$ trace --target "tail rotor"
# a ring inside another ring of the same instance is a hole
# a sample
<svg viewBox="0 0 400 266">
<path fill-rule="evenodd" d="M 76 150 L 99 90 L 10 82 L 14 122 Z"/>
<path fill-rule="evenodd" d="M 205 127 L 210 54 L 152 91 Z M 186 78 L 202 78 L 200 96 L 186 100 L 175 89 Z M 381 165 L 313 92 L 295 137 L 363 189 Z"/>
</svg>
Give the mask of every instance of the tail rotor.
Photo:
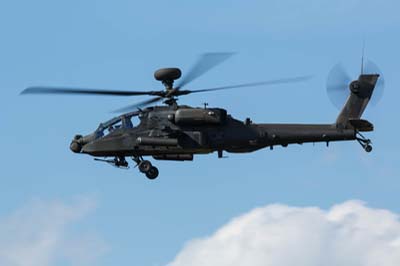
<svg viewBox="0 0 400 266">
<path fill-rule="evenodd" d="M 348 96 L 348 91 L 349 85 L 352 80 L 342 64 L 338 62 L 331 70 L 328 75 L 326 86 L 328 96 L 331 101 L 337 108 L 341 108 L 345 102 Z"/>
<path fill-rule="evenodd" d="M 353 83 L 351 78 L 344 66 L 340 63 L 337 63 L 331 70 L 328 75 L 326 86 L 328 96 L 332 103 L 338 108 L 342 108 L 346 101 L 349 96 L 349 93 L 351 89 L 350 85 Z M 384 78 L 382 72 L 377 65 L 373 62 L 369 60 L 365 61 L 365 63 L 363 58 L 362 62 L 361 75 L 378 74 L 379 78 L 374 90 L 374 92 L 370 100 L 373 106 L 376 106 L 381 99 L 383 95 L 384 87 Z"/>
</svg>

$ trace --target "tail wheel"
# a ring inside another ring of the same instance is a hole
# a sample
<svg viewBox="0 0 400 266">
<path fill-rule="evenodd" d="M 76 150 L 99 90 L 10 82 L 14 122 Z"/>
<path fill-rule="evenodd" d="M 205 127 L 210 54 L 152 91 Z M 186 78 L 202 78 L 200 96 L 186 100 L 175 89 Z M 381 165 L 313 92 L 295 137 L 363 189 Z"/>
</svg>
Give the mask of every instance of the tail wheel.
<svg viewBox="0 0 400 266">
<path fill-rule="evenodd" d="M 365 148 L 364 148 L 367 153 L 370 153 L 372 150 L 373 149 L 371 145 L 366 145 Z"/>
<path fill-rule="evenodd" d="M 150 161 L 146 160 L 140 162 L 138 168 L 139 166 L 139 171 L 143 173 L 145 173 L 149 172 L 152 167 L 152 165 Z"/>
<path fill-rule="evenodd" d="M 157 168 L 153 166 L 149 169 L 150 170 L 146 172 L 146 176 L 147 178 L 152 180 L 157 178 L 159 174 L 159 172 Z"/>
</svg>

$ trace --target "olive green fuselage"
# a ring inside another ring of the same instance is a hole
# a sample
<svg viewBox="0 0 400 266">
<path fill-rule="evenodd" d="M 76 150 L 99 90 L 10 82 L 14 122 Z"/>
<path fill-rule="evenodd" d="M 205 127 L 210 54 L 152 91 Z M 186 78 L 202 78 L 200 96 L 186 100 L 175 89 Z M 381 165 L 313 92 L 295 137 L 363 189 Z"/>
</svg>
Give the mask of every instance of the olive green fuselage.
<svg viewBox="0 0 400 266">
<path fill-rule="evenodd" d="M 225 151 L 233 153 L 243 153 L 255 151 L 267 147 L 272 147 L 278 145 L 286 146 L 290 144 L 300 144 L 308 142 L 324 142 L 348 140 L 354 140 L 357 132 L 353 129 L 343 129 L 337 128 L 336 124 L 324 124 L 320 125 L 306 124 L 259 124 L 253 123 L 248 119 L 242 122 L 226 114 L 225 110 L 217 108 L 213 109 L 193 108 L 187 106 L 173 107 L 166 107 L 148 108 L 139 114 L 140 122 L 137 127 L 121 127 L 113 130 L 107 135 L 99 137 L 94 137 L 87 143 L 83 143 L 81 152 L 95 156 L 143 156 L 174 155 L 179 161 L 179 155 L 191 155 Z"/>
</svg>

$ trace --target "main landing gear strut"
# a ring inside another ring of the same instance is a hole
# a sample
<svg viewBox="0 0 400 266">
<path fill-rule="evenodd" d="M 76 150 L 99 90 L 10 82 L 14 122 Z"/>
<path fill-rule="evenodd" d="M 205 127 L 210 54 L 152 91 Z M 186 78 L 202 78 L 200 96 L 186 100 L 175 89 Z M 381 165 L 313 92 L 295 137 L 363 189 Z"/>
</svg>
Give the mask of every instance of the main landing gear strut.
<svg viewBox="0 0 400 266">
<path fill-rule="evenodd" d="M 367 153 L 371 152 L 373 148 L 372 149 L 371 143 L 372 143 L 370 139 L 365 138 L 360 132 L 357 132 L 356 135 L 356 139 L 361 146 L 362 146 Z"/>
<path fill-rule="evenodd" d="M 147 160 L 142 160 L 144 159 L 140 156 L 135 156 L 131 158 L 137 165 L 139 169 L 140 172 L 145 174 L 147 178 L 152 180 L 157 178 L 159 174 L 159 172 L 157 168 L 151 164 L 151 162 Z"/>
</svg>

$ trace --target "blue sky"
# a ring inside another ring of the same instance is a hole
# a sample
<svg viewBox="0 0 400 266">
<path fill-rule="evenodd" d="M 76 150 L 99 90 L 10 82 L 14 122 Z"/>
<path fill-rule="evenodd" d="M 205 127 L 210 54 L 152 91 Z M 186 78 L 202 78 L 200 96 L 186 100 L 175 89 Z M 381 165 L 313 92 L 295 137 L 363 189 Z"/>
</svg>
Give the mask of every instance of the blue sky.
<svg viewBox="0 0 400 266">
<path fill-rule="evenodd" d="M 210 234 L 233 218 L 258 206 L 279 203 L 295 206 L 317 206 L 323 209 L 348 200 L 358 199 L 367 202 L 369 206 L 400 212 L 398 201 L 400 185 L 397 134 L 400 128 L 398 122 L 398 101 L 400 94 L 396 86 L 398 81 L 400 34 L 399 3 L 393 0 L 379 1 L 366 0 L 338 1 L 203 1 L 199 2 L 177 1 L 78 1 L 20 0 L 0 3 L 0 85 L 2 93 L 0 98 L 2 187 L 0 195 L 0 217 L 6 217 L 38 200 L 46 204 L 53 202 L 74 209 L 77 198 L 88 198 L 95 203 L 81 220 L 77 221 L 64 233 L 76 235 L 86 232 L 96 235 L 107 246 L 92 265 L 164 265 L 172 260 L 188 240 Z M 325 89 L 327 74 L 334 64 L 342 61 L 354 78 L 358 76 L 363 39 L 366 39 L 366 56 L 378 64 L 385 75 L 386 84 L 384 97 L 376 107 L 368 108 L 364 116 L 375 124 L 376 131 L 367 135 L 374 141 L 374 151 L 367 155 L 356 142 L 334 143 L 327 149 L 324 144 L 293 146 L 260 151 L 245 155 L 229 155 L 229 159 L 218 159 L 216 154 L 196 157 L 193 163 L 156 162 L 162 174 L 155 182 L 150 182 L 134 169 L 121 170 L 93 161 L 90 157 L 73 154 L 68 148 L 71 138 L 77 133 L 90 133 L 101 122 L 112 117 L 110 111 L 137 101 L 143 98 L 93 97 L 22 97 L 18 95 L 25 87 L 35 85 L 51 85 L 121 89 L 159 89 L 162 85 L 153 79 L 153 72 L 160 67 L 178 66 L 185 72 L 198 55 L 205 52 L 232 51 L 238 54 L 191 84 L 192 89 L 310 74 L 315 78 L 302 84 L 255 88 L 189 96 L 179 101 L 199 106 L 206 101 L 212 106 L 222 106 L 235 117 L 243 119 L 249 116 L 256 122 L 280 122 L 329 123 L 335 120 L 338 111 L 328 100 Z"/>
</svg>

